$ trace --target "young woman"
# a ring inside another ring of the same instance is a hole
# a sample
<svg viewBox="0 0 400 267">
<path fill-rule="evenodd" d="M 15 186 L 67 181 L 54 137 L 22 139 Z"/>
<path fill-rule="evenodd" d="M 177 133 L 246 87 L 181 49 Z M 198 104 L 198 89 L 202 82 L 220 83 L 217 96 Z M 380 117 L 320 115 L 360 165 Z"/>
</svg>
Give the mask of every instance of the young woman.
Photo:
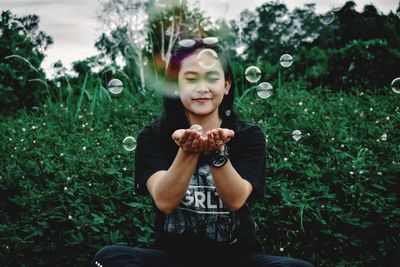
<svg viewBox="0 0 400 267">
<path fill-rule="evenodd" d="M 151 267 L 234 266 L 238 267 L 295 266 L 313 266 L 307 262 L 292 258 L 272 256 L 265 254 L 255 232 L 255 224 L 250 212 L 250 206 L 253 201 L 263 198 L 266 166 L 265 136 L 259 127 L 240 121 L 232 110 L 235 85 L 231 68 L 228 60 L 215 36 L 202 39 L 186 39 L 179 42 L 171 57 L 166 74 L 167 79 L 177 84 L 176 93 L 166 93 L 164 97 L 164 111 L 160 120 L 152 123 L 144 128 L 138 136 L 137 141 L 135 169 L 136 188 L 138 193 L 149 194 L 153 199 L 156 212 L 155 231 L 155 243 L 149 248 L 135 248 L 120 246 L 107 246 L 97 253 L 93 262 L 94 266 L 130 266 Z"/>
</svg>

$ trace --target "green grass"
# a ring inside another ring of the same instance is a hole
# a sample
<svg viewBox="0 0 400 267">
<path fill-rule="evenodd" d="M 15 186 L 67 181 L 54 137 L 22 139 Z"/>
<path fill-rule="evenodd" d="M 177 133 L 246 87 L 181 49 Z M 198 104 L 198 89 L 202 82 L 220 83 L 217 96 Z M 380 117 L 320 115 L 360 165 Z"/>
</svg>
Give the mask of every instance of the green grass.
<svg viewBox="0 0 400 267">
<path fill-rule="evenodd" d="M 360 266 L 373 265 L 390 266 L 390 256 L 394 257 L 399 249 L 400 213 L 398 194 L 399 190 L 400 150 L 400 96 L 387 89 L 377 96 L 353 89 L 353 94 L 332 93 L 321 89 L 311 92 L 287 82 L 281 95 L 275 95 L 268 99 L 258 98 L 254 89 L 236 103 L 238 115 L 261 126 L 267 136 L 268 170 L 266 199 L 253 207 L 260 235 L 268 253 L 306 258 L 318 266 Z M 75 93 L 62 86 L 56 102 L 49 102 L 30 111 L 22 110 L 15 117 L 3 118 L 0 129 L 2 153 L 0 168 L 0 247 L 0 266 L 85 265 L 99 248 L 107 244 L 121 243 L 139 247 L 151 241 L 152 223 L 153 216 L 150 199 L 134 195 L 134 152 L 124 151 L 121 141 L 127 136 L 136 136 L 142 127 L 160 115 L 162 101 L 159 94 L 149 91 L 140 93 L 124 91 L 121 95 L 111 97 L 100 82 L 85 82 Z M 291 137 L 294 130 L 302 131 L 302 138 L 297 142 Z M 382 140 L 382 134 L 387 134 L 387 140 Z"/>
</svg>

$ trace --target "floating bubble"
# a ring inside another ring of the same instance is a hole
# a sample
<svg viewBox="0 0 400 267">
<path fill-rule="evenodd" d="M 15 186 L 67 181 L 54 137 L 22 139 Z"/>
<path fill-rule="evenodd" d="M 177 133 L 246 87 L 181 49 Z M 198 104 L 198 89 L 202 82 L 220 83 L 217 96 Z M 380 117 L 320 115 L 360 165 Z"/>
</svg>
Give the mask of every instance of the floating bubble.
<svg viewBox="0 0 400 267">
<path fill-rule="evenodd" d="M 261 98 L 266 99 L 273 95 L 273 87 L 270 83 L 266 82 L 263 82 L 259 84 L 256 89 L 257 91 L 257 95 Z"/>
<path fill-rule="evenodd" d="M 204 49 L 198 54 L 197 59 L 199 64 L 202 68 L 209 69 L 213 68 L 217 63 L 218 56 L 217 54 L 214 50 L 210 49 L 206 48 L 208 49 Z"/>
<path fill-rule="evenodd" d="M 319 18 L 321 23 L 324 23 L 322 24 L 327 25 L 333 22 L 334 20 L 334 13 L 331 11 L 330 11 L 326 13 L 321 15 L 320 16 Z"/>
<path fill-rule="evenodd" d="M 261 78 L 261 71 L 258 67 L 254 66 L 249 66 L 245 71 L 245 77 L 249 82 L 254 83 L 258 82 Z"/>
<path fill-rule="evenodd" d="M 192 130 L 194 130 L 197 131 L 201 136 L 202 132 L 202 126 L 201 126 L 197 124 L 193 124 L 190 128 Z"/>
<path fill-rule="evenodd" d="M 135 150 L 136 146 L 136 140 L 135 138 L 131 136 L 128 136 L 123 139 L 123 145 L 124 149 L 128 151 L 131 151 Z"/>
<path fill-rule="evenodd" d="M 400 76 L 399 78 L 395 78 L 392 82 L 391 84 L 392 90 L 395 93 L 400 93 Z"/>
<path fill-rule="evenodd" d="M 293 63 L 293 58 L 292 56 L 288 54 L 285 54 L 280 57 L 280 65 L 286 68 L 291 66 Z"/>
<path fill-rule="evenodd" d="M 123 89 L 123 84 L 121 80 L 117 79 L 112 79 L 108 84 L 108 89 L 111 93 L 116 95 L 121 93 Z"/>
<path fill-rule="evenodd" d="M 301 136 L 302 134 L 300 130 L 295 130 L 292 132 L 292 136 L 295 141 L 296 141 L 300 140 L 302 136 Z"/>
</svg>

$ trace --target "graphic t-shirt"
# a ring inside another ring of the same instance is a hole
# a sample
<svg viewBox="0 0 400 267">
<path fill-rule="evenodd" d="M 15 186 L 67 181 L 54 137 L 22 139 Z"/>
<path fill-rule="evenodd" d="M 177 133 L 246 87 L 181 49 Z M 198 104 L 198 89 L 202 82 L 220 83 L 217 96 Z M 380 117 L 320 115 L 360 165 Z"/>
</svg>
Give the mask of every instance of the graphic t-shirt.
<svg viewBox="0 0 400 267">
<path fill-rule="evenodd" d="M 155 227 L 156 239 L 164 239 L 161 243 L 167 243 L 169 239 L 179 242 L 180 237 L 200 237 L 213 242 L 224 244 L 238 243 L 243 250 L 256 251 L 261 250 L 260 245 L 256 238 L 254 222 L 250 212 L 250 206 L 253 201 L 262 198 L 264 194 L 264 190 L 266 163 L 265 137 L 260 128 L 241 121 L 234 122 L 223 122 L 221 128 L 233 129 L 235 136 L 227 144 L 230 154 L 229 158 L 234 168 L 242 178 L 247 180 L 253 185 L 253 190 L 248 200 L 242 208 L 234 212 L 228 210 L 218 195 L 210 169 L 206 159 L 202 154 L 199 159 L 193 174 L 185 196 L 175 210 L 167 215 L 157 209 Z M 135 172 L 136 191 L 140 194 L 149 194 L 145 183 L 151 175 L 160 170 L 167 170 L 175 158 L 178 148 L 173 142 L 160 134 L 157 121 L 143 128 L 138 136 L 136 152 Z"/>
</svg>

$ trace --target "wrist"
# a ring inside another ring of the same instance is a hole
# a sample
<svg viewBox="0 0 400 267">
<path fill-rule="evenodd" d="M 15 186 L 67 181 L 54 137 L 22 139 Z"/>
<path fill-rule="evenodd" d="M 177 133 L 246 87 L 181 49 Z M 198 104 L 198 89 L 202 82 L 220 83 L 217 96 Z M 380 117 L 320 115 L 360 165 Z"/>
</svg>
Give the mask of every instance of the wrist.
<svg viewBox="0 0 400 267">
<path fill-rule="evenodd" d="M 229 158 L 229 151 L 228 146 L 223 145 L 220 149 L 219 149 L 215 151 L 210 155 L 208 157 L 208 162 L 211 167 L 221 168 L 222 167 L 228 162 Z"/>
</svg>

